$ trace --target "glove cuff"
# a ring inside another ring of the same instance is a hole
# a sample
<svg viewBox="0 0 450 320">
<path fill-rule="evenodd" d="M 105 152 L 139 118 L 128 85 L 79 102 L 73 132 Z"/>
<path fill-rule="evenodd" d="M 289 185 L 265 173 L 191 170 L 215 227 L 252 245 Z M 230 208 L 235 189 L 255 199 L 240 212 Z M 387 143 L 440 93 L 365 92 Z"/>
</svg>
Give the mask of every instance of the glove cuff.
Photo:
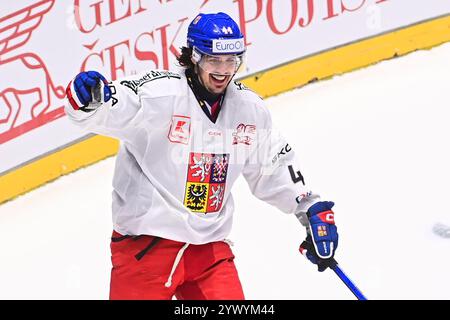
<svg viewBox="0 0 450 320">
<path fill-rule="evenodd" d="M 74 110 L 79 110 L 83 108 L 84 106 L 79 99 L 74 88 L 74 80 L 71 80 L 66 89 L 66 96 L 71 106 Z"/>
</svg>

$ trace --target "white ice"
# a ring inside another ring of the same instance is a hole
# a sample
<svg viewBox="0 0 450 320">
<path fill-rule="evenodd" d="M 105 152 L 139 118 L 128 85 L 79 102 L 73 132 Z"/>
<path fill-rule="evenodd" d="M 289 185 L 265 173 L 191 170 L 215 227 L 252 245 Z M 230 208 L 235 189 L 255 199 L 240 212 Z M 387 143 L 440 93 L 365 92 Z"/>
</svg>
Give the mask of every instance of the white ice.
<svg viewBox="0 0 450 320">
<path fill-rule="evenodd" d="M 436 221 L 450 225 L 449 195 L 450 169 L 450 42 L 430 50 L 420 51 L 292 91 L 267 100 L 275 122 L 295 149 L 303 165 L 302 172 L 308 184 L 325 199 L 335 201 L 335 210 L 340 239 L 336 258 L 347 274 L 369 299 L 450 299 L 450 239 L 440 238 L 431 232 Z M 108 299 L 110 268 L 109 241 L 111 230 L 110 205 L 111 183 L 114 158 L 99 163 L 71 174 L 0 206 L 0 299 Z M 240 179 L 234 189 L 236 205 L 234 228 L 230 237 L 235 243 L 236 262 L 247 299 L 354 299 L 352 294 L 332 271 L 319 272 L 298 253 L 298 247 L 305 235 L 305 231 L 293 216 L 286 215 L 251 196 L 244 180 Z"/>
</svg>

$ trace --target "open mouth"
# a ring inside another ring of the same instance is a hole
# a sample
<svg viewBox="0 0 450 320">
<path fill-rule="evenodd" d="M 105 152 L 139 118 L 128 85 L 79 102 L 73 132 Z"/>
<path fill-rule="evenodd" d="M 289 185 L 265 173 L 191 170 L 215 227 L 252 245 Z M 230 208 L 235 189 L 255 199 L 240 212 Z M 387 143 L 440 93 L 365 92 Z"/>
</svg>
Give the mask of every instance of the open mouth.
<svg viewBox="0 0 450 320">
<path fill-rule="evenodd" d="M 225 84 L 227 81 L 229 77 L 230 76 L 224 75 L 210 74 L 210 77 L 212 81 L 214 84 L 219 86 Z"/>
</svg>

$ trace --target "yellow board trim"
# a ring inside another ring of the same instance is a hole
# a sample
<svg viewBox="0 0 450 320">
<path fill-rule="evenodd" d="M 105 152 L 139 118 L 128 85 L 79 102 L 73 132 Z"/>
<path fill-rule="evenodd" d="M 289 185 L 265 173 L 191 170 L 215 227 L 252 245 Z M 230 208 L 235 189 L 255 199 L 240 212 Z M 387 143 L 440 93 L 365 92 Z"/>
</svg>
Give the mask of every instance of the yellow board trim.
<svg viewBox="0 0 450 320">
<path fill-rule="evenodd" d="M 89 138 L 65 148 L 10 172 L 0 177 L 0 203 L 13 199 L 17 196 L 27 192 L 56 179 L 63 175 L 67 174 L 85 166 L 92 164 L 117 153 L 119 144 L 117 140 L 107 137 L 97 135 Z"/>
<path fill-rule="evenodd" d="M 406 54 L 419 49 L 427 49 L 443 43 L 450 41 L 450 15 L 444 17 L 415 25 L 399 30 L 363 40 L 328 51 L 292 62 L 267 71 L 259 73 L 241 81 L 247 86 L 259 93 L 264 98 L 278 94 L 299 87 L 313 81 L 324 79 L 376 63 L 383 60 Z"/>
<path fill-rule="evenodd" d="M 450 41 L 450 15 L 411 26 L 388 33 L 340 47 L 308 57 L 297 60 L 251 76 L 242 80 L 244 84 L 254 90 L 263 97 L 269 97 L 304 85 L 312 81 L 325 79 L 337 74 L 348 72 L 390 58 L 403 55 L 418 49 L 426 49 Z M 117 153 L 119 144 L 117 140 L 101 136 L 94 136 L 84 140 L 25 165 L 15 170 L 0 176 L 0 204 L 71 172 L 104 159 Z"/>
</svg>

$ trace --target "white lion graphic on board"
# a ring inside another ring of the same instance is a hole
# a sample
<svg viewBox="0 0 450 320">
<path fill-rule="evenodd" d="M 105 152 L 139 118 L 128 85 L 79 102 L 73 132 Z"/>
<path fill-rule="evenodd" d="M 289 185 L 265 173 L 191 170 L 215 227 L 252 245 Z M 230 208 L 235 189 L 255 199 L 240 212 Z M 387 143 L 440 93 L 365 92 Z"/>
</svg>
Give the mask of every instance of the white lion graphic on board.
<svg viewBox="0 0 450 320">
<path fill-rule="evenodd" d="M 52 98 L 62 99 L 66 95 L 63 87 L 54 85 L 49 72 L 44 62 L 37 54 L 30 52 L 23 53 L 16 51 L 28 42 L 33 32 L 41 23 L 44 15 L 53 7 L 55 0 L 44 0 L 0 18 L 0 74 L 9 75 L 8 79 L 0 84 L 0 144 L 64 115 L 63 109 L 59 106 L 50 111 L 52 104 Z M 24 98 L 28 96 L 32 103 L 24 103 Z"/>
</svg>

